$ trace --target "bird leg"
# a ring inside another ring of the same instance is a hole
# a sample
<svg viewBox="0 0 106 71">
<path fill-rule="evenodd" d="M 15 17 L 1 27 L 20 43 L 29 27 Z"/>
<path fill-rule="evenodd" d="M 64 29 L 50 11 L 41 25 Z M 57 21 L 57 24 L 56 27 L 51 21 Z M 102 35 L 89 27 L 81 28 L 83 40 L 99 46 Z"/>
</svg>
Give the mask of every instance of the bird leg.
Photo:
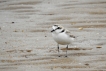
<svg viewBox="0 0 106 71">
<path fill-rule="evenodd" d="M 67 54 L 68 46 L 67 44 L 66 51 L 66 56 L 64 57 L 67 57 Z"/>
<path fill-rule="evenodd" d="M 58 57 L 60 57 L 59 48 L 59 43 L 57 49 L 58 47 Z"/>
</svg>

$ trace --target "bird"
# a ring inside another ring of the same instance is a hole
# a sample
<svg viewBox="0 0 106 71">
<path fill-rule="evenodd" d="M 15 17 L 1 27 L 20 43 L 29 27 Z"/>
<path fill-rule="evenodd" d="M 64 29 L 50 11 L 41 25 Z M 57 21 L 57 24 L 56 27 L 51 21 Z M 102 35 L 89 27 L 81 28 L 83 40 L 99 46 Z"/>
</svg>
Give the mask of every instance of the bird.
<svg viewBox="0 0 106 71">
<path fill-rule="evenodd" d="M 66 49 L 66 53 L 65 57 L 67 57 L 67 54 L 68 46 L 71 42 L 73 40 L 76 38 L 74 35 L 70 35 L 70 32 L 62 26 L 57 24 L 56 24 L 52 26 L 52 30 L 51 31 L 53 39 L 57 42 L 58 53 L 58 57 L 60 57 L 59 49 L 59 45 L 67 45 Z"/>
</svg>

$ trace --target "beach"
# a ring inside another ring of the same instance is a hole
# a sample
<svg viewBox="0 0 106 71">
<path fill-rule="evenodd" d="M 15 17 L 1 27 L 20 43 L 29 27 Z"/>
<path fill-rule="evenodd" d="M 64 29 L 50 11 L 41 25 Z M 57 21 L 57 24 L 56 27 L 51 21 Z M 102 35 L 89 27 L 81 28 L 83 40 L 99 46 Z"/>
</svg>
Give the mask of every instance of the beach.
<svg viewBox="0 0 106 71">
<path fill-rule="evenodd" d="M 104 0 L 0 0 L 0 71 L 54 71 L 102 71 L 106 71 L 106 19 L 106 1 Z M 57 44 L 53 39 L 50 30 L 51 32 L 53 24 L 58 24 L 63 26 L 70 31 L 72 35 L 76 36 L 75 40 L 70 43 L 68 50 L 68 57 L 65 57 L 66 51 L 66 45 L 60 45 L 60 53 L 61 57 L 58 57 Z"/>
</svg>

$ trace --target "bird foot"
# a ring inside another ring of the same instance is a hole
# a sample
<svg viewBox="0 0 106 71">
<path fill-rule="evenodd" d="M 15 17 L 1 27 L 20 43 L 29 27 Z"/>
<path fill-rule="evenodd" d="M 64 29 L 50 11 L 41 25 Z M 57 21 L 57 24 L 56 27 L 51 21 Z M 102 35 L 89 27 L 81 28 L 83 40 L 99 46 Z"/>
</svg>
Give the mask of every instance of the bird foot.
<svg viewBox="0 0 106 71">
<path fill-rule="evenodd" d="M 67 57 L 66 55 L 65 57 Z"/>
<path fill-rule="evenodd" d="M 58 57 L 60 57 L 59 55 Z"/>
</svg>

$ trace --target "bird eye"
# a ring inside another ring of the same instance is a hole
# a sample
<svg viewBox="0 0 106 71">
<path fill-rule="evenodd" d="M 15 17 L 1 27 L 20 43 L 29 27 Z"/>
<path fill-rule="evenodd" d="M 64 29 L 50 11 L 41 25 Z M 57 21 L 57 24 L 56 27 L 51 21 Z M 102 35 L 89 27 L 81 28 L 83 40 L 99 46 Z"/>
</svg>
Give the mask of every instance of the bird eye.
<svg viewBox="0 0 106 71">
<path fill-rule="evenodd" d="M 56 28 L 59 29 L 61 29 L 61 27 Z"/>
</svg>

